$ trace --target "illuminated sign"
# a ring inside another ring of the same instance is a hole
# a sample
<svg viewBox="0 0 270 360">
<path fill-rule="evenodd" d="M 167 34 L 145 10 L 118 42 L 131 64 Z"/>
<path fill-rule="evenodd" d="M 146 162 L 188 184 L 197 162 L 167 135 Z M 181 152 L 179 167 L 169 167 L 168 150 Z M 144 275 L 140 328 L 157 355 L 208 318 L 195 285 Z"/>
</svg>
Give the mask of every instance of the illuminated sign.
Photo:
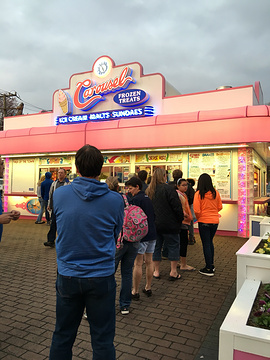
<svg viewBox="0 0 270 360">
<path fill-rule="evenodd" d="M 128 107 L 145 103 L 149 100 L 149 93 L 148 95 L 145 91 L 138 89 L 128 89 L 130 90 L 125 90 L 120 92 L 114 96 L 113 100 L 118 104 L 125 107 Z"/>
<path fill-rule="evenodd" d="M 135 89 L 136 80 L 133 76 L 133 68 L 127 65 L 122 66 L 120 69 L 115 68 L 114 61 L 105 55 L 96 60 L 92 68 L 92 73 L 87 76 L 72 79 L 71 85 L 70 89 L 59 90 L 55 94 L 55 101 L 58 105 L 59 112 L 55 121 L 55 125 L 64 124 L 70 124 L 94 121 L 102 121 L 113 120 L 122 118 L 154 116 L 154 106 L 145 106 L 151 96 L 145 90 L 141 89 L 139 84 Z M 139 73 L 138 65 L 134 64 L 134 70 L 135 74 Z M 97 111 L 93 112 L 95 105 L 98 105 Z M 112 105 L 106 106 L 107 103 Z M 140 82 L 142 76 L 140 75 Z"/>
<path fill-rule="evenodd" d="M 128 87 L 132 83 L 136 83 L 136 80 L 131 77 L 132 71 L 129 67 L 125 67 L 121 73 L 120 76 L 116 76 L 114 79 L 110 79 L 100 84 L 97 84 L 89 79 L 77 83 L 77 87 L 74 96 L 73 101 L 75 106 L 79 109 L 85 111 L 89 110 L 99 102 L 105 100 L 105 97 L 103 95 L 113 92 L 119 91 Z"/>
<path fill-rule="evenodd" d="M 96 122 L 112 120 L 116 120 L 121 118 L 140 117 L 154 116 L 154 107 L 150 106 L 146 106 L 144 107 L 140 107 L 131 109 L 117 110 L 108 111 L 77 115 L 65 116 L 60 116 L 56 118 L 56 125 L 65 124 L 70 124 L 88 122 Z"/>
</svg>

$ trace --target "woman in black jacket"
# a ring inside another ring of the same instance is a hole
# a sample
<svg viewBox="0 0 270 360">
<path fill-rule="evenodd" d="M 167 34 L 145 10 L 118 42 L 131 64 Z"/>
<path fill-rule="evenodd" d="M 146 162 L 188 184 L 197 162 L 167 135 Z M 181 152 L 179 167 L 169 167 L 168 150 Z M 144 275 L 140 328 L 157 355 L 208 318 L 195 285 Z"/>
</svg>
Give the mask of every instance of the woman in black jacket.
<svg viewBox="0 0 270 360">
<path fill-rule="evenodd" d="M 166 183 L 166 173 L 164 169 L 158 168 L 154 171 L 153 177 L 149 186 L 146 191 L 146 193 L 152 201 L 155 213 L 155 221 L 157 233 L 157 238 L 155 250 L 153 255 L 154 267 L 154 278 L 159 279 L 160 275 L 161 252 L 164 241 L 168 249 L 168 258 L 171 263 L 171 268 L 169 280 L 174 281 L 180 279 L 181 276 L 177 273 L 177 264 L 179 260 L 179 254 L 180 240 L 179 235 L 182 221 L 184 218 L 181 202 L 175 189 L 167 184 Z"/>
</svg>

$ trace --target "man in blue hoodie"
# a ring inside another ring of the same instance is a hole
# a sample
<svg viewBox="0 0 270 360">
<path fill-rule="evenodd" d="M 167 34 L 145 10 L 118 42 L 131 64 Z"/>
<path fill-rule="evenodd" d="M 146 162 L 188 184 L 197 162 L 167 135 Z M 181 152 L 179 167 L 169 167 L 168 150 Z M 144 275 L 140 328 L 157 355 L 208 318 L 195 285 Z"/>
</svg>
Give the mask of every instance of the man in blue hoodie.
<svg viewBox="0 0 270 360">
<path fill-rule="evenodd" d="M 114 274 L 115 243 L 123 225 L 124 203 L 120 194 L 109 190 L 107 184 L 99 182 L 98 178 L 104 161 L 101 152 L 93 146 L 85 145 L 76 154 L 75 163 L 79 177 L 75 178 L 70 186 L 63 186 L 55 191 L 53 197 L 54 209 L 56 217 L 58 237 L 56 241 L 56 245 L 58 272 L 56 283 L 57 302 L 56 307 L 56 324 L 50 351 L 50 360 L 72 360 L 72 349 L 85 307 L 89 324 L 91 328 L 91 340 L 93 351 L 93 359 L 98 360 L 106 359 L 115 360 L 115 351 L 113 342 L 115 333 L 115 304 L 116 286 Z"/>
<path fill-rule="evenodd" d="M 45 175 L 45 179 L 41 184 L 41 196 L 43 204 L 43 206 L 45 209 L 45 214 L 46 220 L 48 225 L 50 225 L 50 215 L 47 208 L 48 206 L 49 195 L 51 184 L 52 186 L 53 181 L 51 178 L 51 172 L 46 172 Z"/>
</svg>

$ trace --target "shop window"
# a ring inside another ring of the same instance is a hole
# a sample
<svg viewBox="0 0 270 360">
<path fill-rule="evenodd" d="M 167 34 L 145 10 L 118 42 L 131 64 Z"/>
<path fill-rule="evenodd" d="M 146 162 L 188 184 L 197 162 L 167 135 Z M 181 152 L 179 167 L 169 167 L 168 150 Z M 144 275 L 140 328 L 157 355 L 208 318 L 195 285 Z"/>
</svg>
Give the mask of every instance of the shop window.
<svg viewBox="0 0 270 360">
<path fill-rule="evenodd" d="M 130 167 L 128 166 L 117 166 L 111 165 L 113 166 L 103 166 L 101 172 L 100 177 L 100 181 L 105 181 L 108 176 L 116 176 L 118 179 L 119 183 L 125 183 L 128 179 L 128 177 L 130 173 Z"/>
<path fill-rule="evenodd" d="M 12 193 L 17 192 L 17 193 L 22 192 L 34 193 L 35 187 L 36 189 L 35 167 L 35 160 L 33 159 L 14 159 L 12 162 L 12 167 L 11 171 L 12 175 L 11 186 L 10 192 Z"/>
<path fill-rule="evenodd" d="M 58 179 L 58 170 L 61 168 L 66 170 L 66 176 L 69 180 L 70 178 L 70 177 L 72 169 L 71 167 L 66 167 L 62 166 L 64 167 L 54 167 L 40 168 L 39 171 L 39 178 L 47 172 L 51 172 L 52 176 L 51 179 L 54 181 Z"/>
<path fill-rule="evenodd" d="M 254 169 L 254 197 L 257 198 L 255 197 L 260 197 L 260 169 L 255 166 Z"/>
<path fill-rule="evenodd" d="M 168 174 L 167 172 L 167 177 L 169 182 L 172 181 L 173 181 L 173 178 L 172 174 L 174 170 L 182 170 L 180 166 L 179 168 L 179 165 L 168 165 L 167 168 Z"/>
</svg>

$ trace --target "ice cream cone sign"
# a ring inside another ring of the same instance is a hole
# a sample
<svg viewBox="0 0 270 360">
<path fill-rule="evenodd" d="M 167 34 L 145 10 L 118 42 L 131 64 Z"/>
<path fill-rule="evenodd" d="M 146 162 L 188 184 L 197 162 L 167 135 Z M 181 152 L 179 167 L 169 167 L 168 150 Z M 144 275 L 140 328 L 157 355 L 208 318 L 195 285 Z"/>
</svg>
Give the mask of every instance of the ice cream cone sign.
<svg viewBox="0 0 270 360">
<path fill-rule="evenodd" d="M 58 101 L 61 108 L 64 114 L 71 114 L 72 112 L 72 103 L 70 99 L 70 95 L 64 91 L 60 89 L 58 92 Z"/>
</svg>

